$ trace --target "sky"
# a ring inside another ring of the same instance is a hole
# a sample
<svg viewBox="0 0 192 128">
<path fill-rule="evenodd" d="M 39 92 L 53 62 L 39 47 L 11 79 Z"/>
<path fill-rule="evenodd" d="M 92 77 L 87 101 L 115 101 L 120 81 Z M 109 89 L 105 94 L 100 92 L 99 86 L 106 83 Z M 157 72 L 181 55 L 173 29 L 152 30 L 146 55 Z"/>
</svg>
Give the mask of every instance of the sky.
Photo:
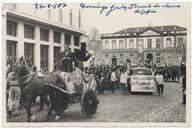
<svg viewBox="0 0 192 128">
<path fill-rule="evenodd" d="M 93 28 L 97 28 L 101 34 L 110 33 L 112 33 L 129 27 L 133 27 L 152 26 L 173 25 L 177 25 L 188 28 L 190 24 L 190 4 L 188 3 L 168 3 L 171 5 L 180 5 L 179 9 L 178 7 L 172 8 L 161 8 L 163 7 L 155 8 L 151 8 L 149 9 L 157 12 L 155 13 L 150 13 L 146 15 L 143 15 L 136 13 L 133 12 L 139 8 L 136 8 L 125 11 L 121 10 L 114 11 L 108 16 L 105 15 L 106 10 L 104 10 L 102 14 L 99 13 L 101 9 L 95 8 L 81 8 L 84 18 L 83 17 L 84 23 L 84 27 L 85 31 L 89 33 L 89 31 Z M 105 6 L 109 7 L 114 3 L 108 4 L 110 3 L 99 3 L 100 6 Z M 98 3 L 86 3 L 87 7 L 89 4 L 89 6 L 98 5 Z M 147 5 L 150 3 L 136 3 L 140 6 L 143 5 Z M 123 3 L 116 3 L 115 2 L 115 6 L 119 6 L 122 5 Z M 168 4 L 166 3 L 159 3 L 160 6 Z M 128 6 L 132 3 L 124 3 L 124 4 Z M 155 5 L 157 3 L 151 3 L 151 5 Z M 84 7 L 86 6 L 81 6 Z"/>
</svg>

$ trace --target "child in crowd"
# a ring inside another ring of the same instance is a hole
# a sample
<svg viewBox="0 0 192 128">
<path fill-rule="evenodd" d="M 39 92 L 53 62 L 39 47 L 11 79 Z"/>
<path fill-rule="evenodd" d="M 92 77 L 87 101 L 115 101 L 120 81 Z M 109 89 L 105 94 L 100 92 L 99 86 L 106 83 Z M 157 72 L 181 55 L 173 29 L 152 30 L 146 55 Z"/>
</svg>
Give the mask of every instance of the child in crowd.
<svg viewBox="0 0 192 128">
<path fill-rule="evenodd" d="M 164 83 L 164 79 L 162 73 L 163 72 L 158 71 L 155 77 L 155 78 L 157 85 L 158 96 L 161 94 L 163 94 L 164 85 L 163 81 Z"/>
<path fill-rule="evenodd" d="M 127 83 L 128 75 L 126 71 L 125 73 L 125 69 L 122 69 L 122 71 L 120 77 L 120 83 L 122 91 L 122 94 L 125 95 L 127 91 Z"/>
</svg>

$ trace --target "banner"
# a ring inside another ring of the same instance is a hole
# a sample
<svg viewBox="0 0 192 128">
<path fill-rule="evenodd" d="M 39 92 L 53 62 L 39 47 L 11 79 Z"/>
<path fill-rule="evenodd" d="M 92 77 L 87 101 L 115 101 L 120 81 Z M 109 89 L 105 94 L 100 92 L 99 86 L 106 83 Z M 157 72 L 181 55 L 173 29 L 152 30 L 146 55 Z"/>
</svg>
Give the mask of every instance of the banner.
<svg viewBox="0 0 192 128">
<path fill-rule="evenodd" d="M 148 76 L 140 75 L 134 76 L 135 75 L 131 76 L 131 91 L 134 92 L 154 92 L 156 89 L 155 83 L 154 76 Z"/>
</svg>

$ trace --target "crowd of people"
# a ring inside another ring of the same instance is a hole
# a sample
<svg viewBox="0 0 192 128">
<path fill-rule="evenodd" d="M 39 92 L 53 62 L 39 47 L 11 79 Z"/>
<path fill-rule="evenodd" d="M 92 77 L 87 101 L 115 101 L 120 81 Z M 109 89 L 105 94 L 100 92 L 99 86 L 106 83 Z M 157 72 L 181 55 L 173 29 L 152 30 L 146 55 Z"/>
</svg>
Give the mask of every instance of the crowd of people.
<svg viewBox="0 0 192 128">
<path fill-rule="evenodd" d="M 130 72 L 132 67 L 130 63 L 128 63 L 124 65 L 111 66 L 107 65 L 99 65 L 89 68 L 90 72 L 94 73 L 96 81 L 97 81 L 97 89 L 98 93 L 101 93 L 106 94 L 106 92 L 110 91 L 113 93 L 114 93 L 116 89 L 121 89 L 119 88 L 124 87 L 125 82 L 125 72 L 127 75 L 127 79 L 130 77 Z M 163 67 L 159 67 L 153 66 L 151 69 L 155 77 L 156 76 L 162 75 L 162 80 L 160 81 L 167 82 L 182 82 L 182 78 L 183 78 L 185 73 L 184 72 L 185 70 L 183 65 L 179 66 L 166 66 L 166 65 Z M 128 82 L 130 81 L 127 80 L 126 85 L 128 85 Z M 159 79 L 158 77 L 157 79 Z"/>
<path fill-rule="evenodd" d="M 162 67 L 156 68 L 162 72 L 165 82 L 177 82 L 181 81 L 182 74 L 180 68 L 181 70 L 181 65 L 180 67 L 178 66 L 169 66 L 165 65 L 165 67 Z"/>
</svg>

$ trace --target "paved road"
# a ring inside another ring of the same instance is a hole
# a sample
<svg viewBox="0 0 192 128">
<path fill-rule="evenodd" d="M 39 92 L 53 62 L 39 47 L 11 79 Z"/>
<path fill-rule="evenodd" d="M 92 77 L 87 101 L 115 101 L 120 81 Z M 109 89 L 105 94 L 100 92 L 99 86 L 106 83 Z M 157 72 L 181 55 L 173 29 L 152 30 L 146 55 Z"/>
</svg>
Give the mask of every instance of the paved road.
<svg viewBox="0 0 192 128">
<path fill-rule="evenodd" d="M 186 114 L 186 108 L 185 106 L 181 104 L 182 100 L 181 89 L 181 84 L 177 83 L 166 83 L 164 89 L 164 93 L 162 96 L 158 96 L 155 94 L 152 95 L 136 94 L 121 95 L 121 92 L 117 90 L 114 94 L 109 93 L 105 95 L 98 95 L 98 98 L 100 102 L 97 112 L 92 118 L 86 118 L 81 114 L 81 110 L 80 105 L 79 103 L 75 104 L 74 104 L 62 114 L 61 120 L 58 122 L 185 122 L 186 118 L 185 116 Z M 24 110 L 23 110 L 19 116 L 15 117 L 8 117 L 8 121 L 20 122 L 24 122 L 26 119 L 26 114 Z M 45 120 L 46 112 L 47 114 L 46 110 L 36 113 L 37 107 L 33 107 L 32 112 L 35 113 L 38 122 L 41 122 Z M 53 114 L 51 120 L 52 121 L 54 121 L 55 114 Z"/>
</svg>

